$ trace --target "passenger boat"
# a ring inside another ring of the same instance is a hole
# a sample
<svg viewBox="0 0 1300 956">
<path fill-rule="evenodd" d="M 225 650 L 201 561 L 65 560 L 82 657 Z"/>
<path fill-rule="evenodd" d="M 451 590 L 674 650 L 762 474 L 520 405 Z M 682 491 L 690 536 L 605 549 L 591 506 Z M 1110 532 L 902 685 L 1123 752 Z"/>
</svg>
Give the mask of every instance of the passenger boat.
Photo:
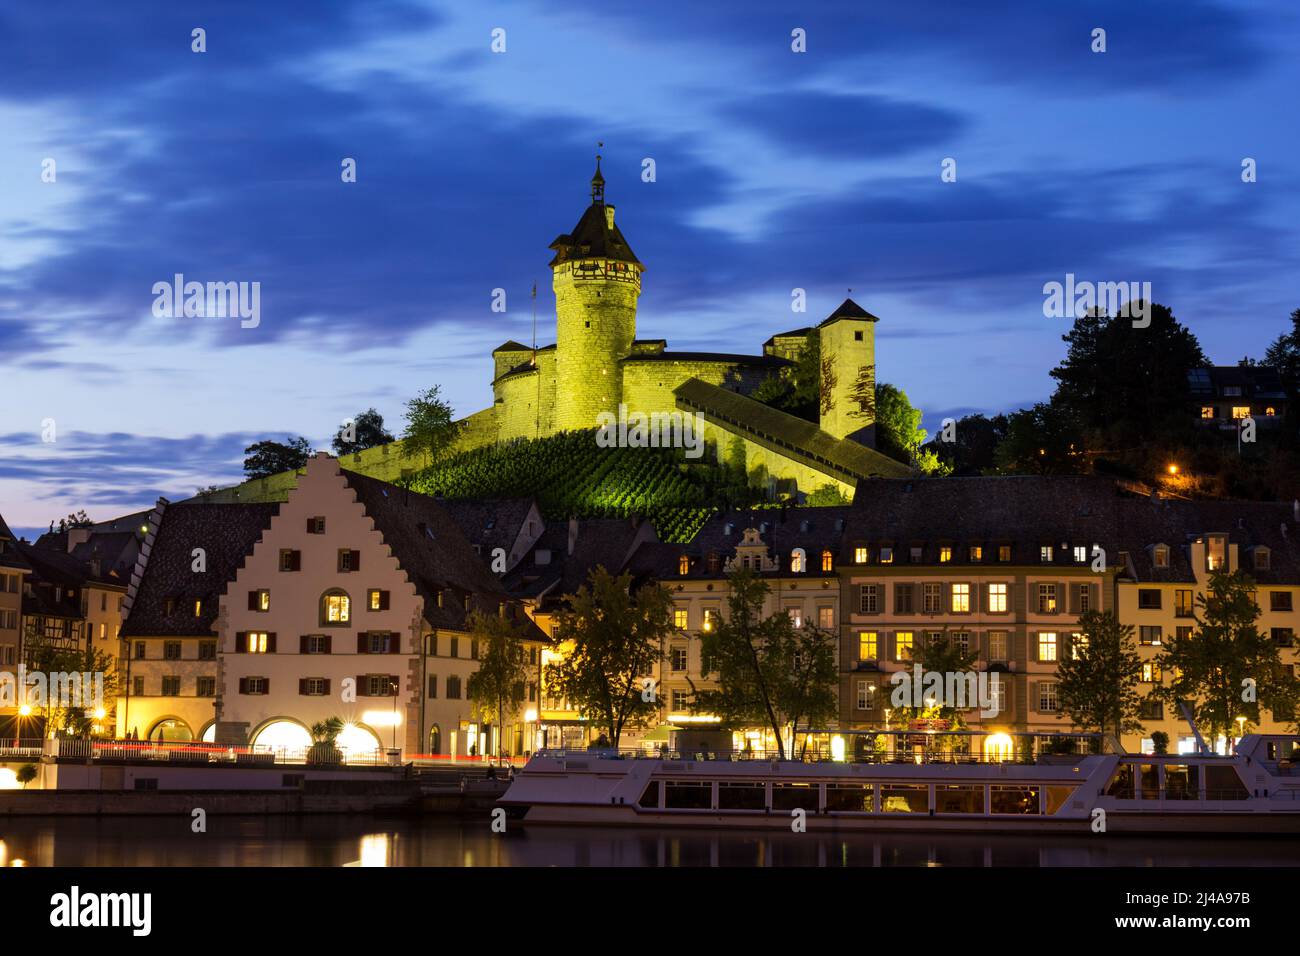
<svg viewBox="0 0 1300 956">
<path fill-rule="evenodd" d="M 510 817 L 531 824 L 644 825 L 678 827 L 1012 832 L 1255 833 L 1300 833 L 1300 773 L 1292 775 L 1291 756 L 1300 750 L 1300 738 L 1258 735 L 1243 736 L 1230 757 L 1207 753 L 1172 756 L 1121 753 L 1111 737 L 1109 754 L 1096 742 L 1081 745 L 1076 755 L 1038 753 L 1026 746 L 993 752 L 964 746 L 946 753 L 909 753 L 905 742 L 915 735 L 901 734 L 890 754 L 857 761 L 760 759 L 731 755 L 677 753 L 641 756 L 607 751 L 542 751 L 530 759 L 498 802 Z"/>
</svg>

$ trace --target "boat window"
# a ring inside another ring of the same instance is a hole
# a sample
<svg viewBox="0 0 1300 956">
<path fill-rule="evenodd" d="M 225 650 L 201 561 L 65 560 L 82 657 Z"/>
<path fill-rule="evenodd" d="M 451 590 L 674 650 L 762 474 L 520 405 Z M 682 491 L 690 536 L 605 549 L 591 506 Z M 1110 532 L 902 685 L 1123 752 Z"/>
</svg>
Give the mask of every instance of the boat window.
<svg viewBox="0 0 1300 956">
<path fill-rule="evenodd" d="M 1204 767 L 1206 780 L 1206 798 L 1212 800 L 1239 800 L 1248 799 L 1249 794 L 1233 767 L 1221 765 L 1208 765 Z"/>
<path fill-rule="evenodd" d="M 1067 785 L 1049 786 L 1045 787 L 1046 804 L 1045 813 L 1050 815 L 1056 813 L 1069 799 L 1078 787 Z"/>
<path fill-rule="evenodd" d="M 724 782 L 719 784 L 718 803 L 718 810 L 764 810 L 766 805 L 766 796 L 764 784 L 760 783 L 739 782 L 735 783 Z"/>
<path fill-rule="evenodd" d="M 990 791 L 990 813 L 995 814 L 1037 814 L 1039 810 L 1039 788 L 1035 786 L 991 786 Z"/>
<path fill-rule="evenodd" d="M 873 787 L 869 785 L 828 785 L 826 793 L 826 810 L 841 812 L 873 812 Z"/>
<path fill-rule="evenodd" d="M 953 813 L 984 814 L 984 788 L 980 786 L 940 785 L 936 787 L 936 813 Z"/>
<path fill-rule="evenodd" d="M 673 781 L 665 783 L 665 794 L 664 805 L 666 809 L 710 809 L 712 800 L 712 784 L 707 782 L 687 782 Z"/>
<path fill-rule="evenodd" d="M 1105 791 L 1106 796 L 1129 800 L 1134 799 L 1134 766 L 1130 763 L 1121 763 L 1117 767 Z"/>
<path fill-rule="evenodd" d="M 1140 778 L 1141 800 L 1155 800 L 1159 798 L 1158 767 L 1153 764 L 1141 764 L 1140 769 Z"/>
<path fill-rule="evenodd" d="M 882 786 L 881 799 L 881 811 L 889 813 L 928 813 L 928 786 L 919 785 L 887 784 Z"/>
<path fill-rule="evenodd" d="M 1166 799 L 1194 800 L 1199 799 L 1199 766 L 1193 765 L 1166 764 L 1165 769 L 1165 777 Z"/>
<path fill-rule="evenodd" d="M 657 779 L 650 782 L 638 801 L 638 805 L 643 808 L 659 808 L 660 796 L 660 783 Z"/>
<path fill-rule="evenodd" d="M 798 809 L 816 813 L 818 804 L 818 795 L 816 787 L 810 784 L 783 783 L 773 785 L 772 796 L 772 810 L 777 811 L 788 811 Z"/>
</svg>

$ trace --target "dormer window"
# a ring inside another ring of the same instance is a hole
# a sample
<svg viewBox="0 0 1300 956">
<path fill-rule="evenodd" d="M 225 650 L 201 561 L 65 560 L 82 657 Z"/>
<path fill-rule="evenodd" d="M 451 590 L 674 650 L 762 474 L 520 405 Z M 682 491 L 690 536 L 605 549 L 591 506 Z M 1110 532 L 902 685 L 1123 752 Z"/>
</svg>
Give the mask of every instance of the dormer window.
<svg viewBox="0 0 1300 956">
<path fill-rule="evenodd" d="M 866 564 L 868 559 L 868 549 L 864 546 L 856 546 L 854 549 L 854 563 L 859 565 Z"/>
<path fill-rule="evenodd" d="M 1206 557 L 1207 569 L 1211 571 L 1220 570 L 1226 568 L 1226 538 L 1221 535 L 1212 535 L 1207 538 L 1206 545 Z"/>
<path fill-rule="evenodd" d="M 715 552 L 712 551 L 708 553 L 707 560 L 707 568 L 710 573 L 717 573 L 720 567 L 720 560 L 719 555 Z"/>
<path fill-rule="evenodd" d="M 1011 545 L 1000 545 L 998 548 L 998 561 L 1001 563 L 1009 563 L 1011 560 Z"/>
<path fill-rule="evenodd" d="M 800 525 L 800 529 L 802 533 L 806 533 L 810 531 L 810 522 L 807 520 L 803 520 Z"/>
<path fill-rule="evenodd" d="M 824 550 L 821 555 L 821 570 L 824 572 L 829 572 L 833 570 L 833 553 L 829 550 Z"/>
<path fill-rule="evenodd" d="M 1054 548 L 1050 545 L 1040 546 L 1040 562 L 1045 563 L 1052 563 L 1054 559 Z"/>
<path fill-rule="evenodd" d="M 982 546 L 976 545 L 970 547 L 969 552 L 969 559 L 970 563 L 978 563 L 982 562 L 983 552 Z"/>
<path fill-rule="evenodd" d="M 879 551 L 879 560 L 881 564 L 893 564 L 893 550 L 891 546 L 882 546 Z"/>
<path fill-rule="evenodd" d="M 1169 567 L 1169 563 L 1170 551 L 1167 545 L 1159 544 L 1154 546 L 1153 551 L 1153 566 L 1160 569 L 1165 569 Z"/>
<path fill-rule="evenodd" d="M 1270 549 L 1264 546 L 1258 546 L 1253 551 L 1253 561 L 1255 570 L 1260 571 L 1265 571 L 1270 570 L 1271 564 L 1271 554 Z"/>
<path fill-rule="evenodd" d="M 949 546 L 941 546 L 939 550 L 939 563 L 947 563 L 951 562 L 952 556 L 952 548 Z"/>
<path fill-rule="evenodd" d="M 791 573 L 804 573 L 806 570 L 806 556 L 804 550 L 800 548 L 796 548 L 791 552 L 790 567 Z"/>
<path fill-rule="evenodd" d="M 923 556 L 923 548 L 919 546 L 914 546 L 910 548 L 910 561 L 913 563 L 921 563 Z"/>
<path fill-rule="evenodd" d="M 688 575 L 690 568 L 690 564 L 689 557 L 684 554 L 679 557 L 678 564 L 678 573 L 683 576 Z"/>
</svg>

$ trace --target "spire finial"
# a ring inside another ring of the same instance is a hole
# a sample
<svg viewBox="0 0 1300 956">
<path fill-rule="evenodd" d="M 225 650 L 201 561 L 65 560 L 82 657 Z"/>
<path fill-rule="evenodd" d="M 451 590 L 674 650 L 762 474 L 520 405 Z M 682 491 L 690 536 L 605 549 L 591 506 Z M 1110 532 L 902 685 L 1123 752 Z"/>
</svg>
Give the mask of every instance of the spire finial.
<svg viewBox="0 0 1300 956">
<path fill-rule="evenodd" d="M 598 151 L 596 157 L 596 171 L 591 181 L 592 197 L 593 203 L 599 202 L 604 203 L 604 187 L 605 181 L 600 169 L 601 155 Z M 603 147 L 603 142 L 598 142 L 598 150 Z"/>
</svg>

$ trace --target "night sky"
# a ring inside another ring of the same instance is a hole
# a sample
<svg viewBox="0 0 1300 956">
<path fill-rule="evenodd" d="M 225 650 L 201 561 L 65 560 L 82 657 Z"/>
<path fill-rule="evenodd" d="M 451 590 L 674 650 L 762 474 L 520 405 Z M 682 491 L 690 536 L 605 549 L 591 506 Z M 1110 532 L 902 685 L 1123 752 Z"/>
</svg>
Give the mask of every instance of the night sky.
<svg viewBox="0 0 1300 956">
<path fill-rule="evenodd" d="M 238 480 L 246 443 L 300 433 L 323 449 L 343 419 L 373 404 L 400 431 L 403 400 L 436 383 L 463 415 L 490 404 L 491 347 L 533 336 L 529 288 L 537 281 L 539 343 L 555 337 L 547 244 L 575 224 L 587 202 L 597 140 L 621 229 L 646 267 L 637 331 L 680 349 L 758 352 L 769 334 L 817 322 L 848 294 L 877 316 L 878 378 L 904 387 L 932 429 L 943 416 L 1010 410 L 1048 397 L 1068 320 L 1044 318 L 1042 284 L 1054 280 L 1147 281 L 1219 364 L 1262 353 L 1300 303 L 1297 94 L 1300 89 L 1300 9 L 1292 2 L 1049 2 L 643 3 L 114 3 L 91 0 L 0 7 L 0 512 L 20 535 L 82 506 L 98 520 Z M 152 286 L 179 273 L 192 280 L 261 282 L 261 325 L 242 329 L 237 319 L 154 317 Z M 808 314 L 791 313 L 793 288 L 807 289 Z M 1241 182 L 1244 157 L 1258 161 L 1258 183 Z M 340 181 L 343 158 L 357 160 L 357 183 Z M 193 28 L 206 29 L 207 53 L 191 52 Z M 941 182 L 940 162 L 957 160 L 957 182 Z M 1106 53 L 1091 52 L 1093 28 L 1106 29 Z M 807 53 L 791 52 L 793 29 L 806 30 Z M 506 289 L 508 312 L 491 311 L 496 287 Z M 491 52 L 493 29 L 505 29 L 506 53 Z M 657 182 L 642 182 L 643 159 L 655 160 Z M 56 442 L 42 442 L 43 420 L 55 419 Z M 55 160 L 56 182 L 42 182 L 43 160 Z"/>
</svg>

